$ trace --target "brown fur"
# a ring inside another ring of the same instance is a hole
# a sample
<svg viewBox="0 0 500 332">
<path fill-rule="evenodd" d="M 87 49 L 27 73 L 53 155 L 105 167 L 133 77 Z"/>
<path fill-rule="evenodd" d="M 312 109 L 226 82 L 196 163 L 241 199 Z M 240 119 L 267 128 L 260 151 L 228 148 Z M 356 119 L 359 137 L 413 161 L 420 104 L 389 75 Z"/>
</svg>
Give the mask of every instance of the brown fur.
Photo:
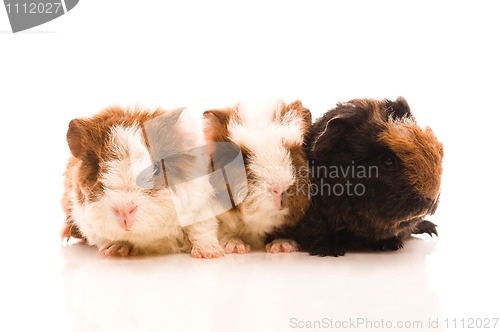
<svg viewBox="0 0 500 332">
<path fill-rule="evenodd" d="M 307 167 L 307 159 L 302 147 L 303 146 L 295 146 L 290 148 L 289 146 L 292 162 L 297 168 L 295 172 L 297 183 L 290 188 L 287 197 L 286 196 L 287 203 L 290 207 L 289 218 L 287 218 L 287 226 L 295 225 L 304 215 L 309 207 L 310 203 L 310 199 L 308 195 L 300 195 L 296 192 L 299 190 L 304 192 L 308 192 L 311 181 L 311 177 Z"/>
<path fill-rule="evenodd" d="M 281 122 L 284 115 L 293 109 L 297 112 L 297 115 L 303 119 L 303 123 L 302 127 L 305 133 L 312 124 L 312 117 L 310 111 L 302 105 L 302 103 L 299 99 L 288 104 L 283 104 L 281 110 L 276 113 L 274 119 Z"/>
<path fill-rule="evenodd" d="M 397 123 L 390 121 L 387 125 L 385 130 L 379 135 L 380 139 L 388 145 L 398 156 L 404 163 L 405 167 L 404 172 L 409 182 L 418 192 L 421 196 L 434 199 L 438 196 L 440 188 L 440 181 L 442 173 L 442 168 L 441 163 L 443 155 L 443 146 L 437 139 L 430 128 L 423 130 L 413 124 L 404 123 Z M 413 144 L 417 142 L 420 144 Z"/>
<path fill-rule="evenodd" d="M 442 171 L 443 145 L 437 140 L 431 128 L 422 129 L 418 126 L 413 116 L 409 114 L 403 120 L 393 118 L 393 112 L 403 111 L 392 104 L 388 107 L 387 100 L 365 99 L 358 99 L 350 102 L 358 107 L 373 110 L 370 117 L 366 122 L 374 124 L 374 128 L 382 128 L 378 138 L 396 153 L 396 154 L 403 162 L 405 166 L 404 173 L 407 177 L 410 184 L 424 197 L 435 199 L 439 193 Z M 409 111 L 409 107 L 405 99 L 400 98 L 397 102 L 402 103 Z"/>
<path fill-rule="evenodd" d="M 315 121 L 309 133 L 306 143 L 310 164 L 314 167 L 338 168 L 359 167 L 363 168 L 376 167 L 377 175 L 359 176 L 349 172 L 336 176 L 314 172 L 313 181 L 315 187 L 325 189 L 312 196 L 312 206 L 300 224 L 293 232 L 303 248 L 313 254 L 339 256 L 349 250 L 370 248 L 377 250 L 396 250 L 402 247 L 402 241 L 412 234 L 437 234 L 436 225 L 423 218 L 434 213 L 439 201 L 439 191 L 442 169 L 443 147 L 429 128 L 421 128 L 417 123 L 405 99 L 400 97 L 395 100 L 356 99 L 340 104 Z M 349 185 L 362 184 L 363 191 L 359 194 L 331 193 L 328 188 L 345 188 Z"/>
<path fill-rule="evenodd" d="M 109 160 L 112 156 L 111 143 L 107 141 L 110 127 L 114 125 L 121 125 L 130 126 L 136 124 L 142 125 L 145 122 L 155 117 L 164 113 L 164 111 L 159 109 L 152 112 L 148 111 L 124 110 L 117 106 L 113 106 L 106 109 L 90 118 L 85 118 L 75 119 L 70 122 L 67 134 L 67 141 L 72 155 L 69 159 L 66 167 L 64 183 L 65 189 L 61 203 L 66 216 L 66 223 L 70 224 L 69 229 L 70 235 L 77 238 L 84 238 L 79 231 L 77 226 L 73 221 L 71 217 L 71 205 L 70 194 L 75 191 L 79 203 L 82 204 L 87 200 L 91 202 L 98 200 L 103 191 L 103 185 L 98 175 L 104 173 L 99 169 L 105 167 L 105 161 Z M 89 158 L 82 158 L 86 156 Z M 73 189 L 73 182 L 75 186 Z"/>
<path fill-rule="evenodd" d="M 72 155 L 67 165 L 64 194 L 62 204 L 67 217 L 61 233 L 62 238 L 83 237 L 89 245 L 98 247 L 102 254 L 108 256 L 127 256 L 137 254 L 191 252 L 192 256 L 198 258 L 217 258 L 223 254 L 217 238 L 217 220 L 213 217 L 208 217 L 203 213 L 211 211 L 212 187 L 207 179 L 197 177 L 208 166 L 191 144 L 203 141 L 202 133 L 186 119 L 180 119 L 182 109 L 168 111 L 130 110 L 111 106 L 90 118 L 76 119 L 70 122 L 66 138 Z M 197 220 L 186 218 L 189 224 L 183 224 L 175 204 L 180 200 L 181 209 L 186 209 L 186 205 L 194 206 L 191 212 Z M 172 186 L 196 178 L 193 183 L 188 183 L 176 192 L 177 186 L 171 190 L 164 190 L 167 180 L 162 178 L 166 175 L 166 169 L 174 176 L 168 180 Z M 138 175 L 134 174 L 139 166 L 146 168 Z M 124 215 L 122 220 L 117 214 Z"/>
<path fill-rule="evenodd" d="M 283 219 L 283 224 L 279 227 L 291 226 L 296 224 L 305 213 L 309 206 L 309 202 L 308 191 L 310 183 L 310 175 L 307 169 L 307 158 L 301 144 L 295 144 L 284 142 L 286 149 L 290 151 L 292 163 L 296 168 L 301 168 L 295 170 L 296 179 L 297 183 L 291 186 L 283 197 L 283 201 L 288 208 L 288 213 Z M 221 109 L 214 109 L 204 112 L 204 116 L 206 121 L 205 134 L 209 142 L 232 142 L 228 127 L 231 122 L 240 122 L 238 115 L 238 104 L 234 107 L 230 107 Z M 241 237 L 255 248 L 262 248 L 265 238 L 270 234 L 252 234 L 246 233 L 241 229 L 244 216 L 243 206 L 239 205 L 218 217 L 221 221 L 220 230 L 219 234 L 233 234 L 234 236 Z M 302 119 L 302 130 L 305 134 L 313 122 L 310 111 L 302 105 L 301 101 L 297 100 L 289 104 L 281 103 L 279 108 L 275 112 L 273 116 L 273 121 L 279 124 L 283 123 L 285 115 L 292 110 L 295 110 L 297 115 Z M 240 143 L 238 145 L 244 158 L 247 171 L 247 177 L 249 188 L 253 188 L 254 184 L 263 181 L 249 170 L 248 163 L 257 151 L 253 151 L 248 147 Z M 247 213 L 256 211 L 245 210 Z"/>
<path fill-rule="evenodd" d="M 236 107 L 229 107 L 221 109 L 216 109 L 208 110 L 203 113 L 205 120 L 209 125 L 205 125 L 205 135 L 208 142 L 227 142 L 229 139 L 228 126 L 230 120 L 235 121 L 237 118 Z"/>
<path fill-rule="evenodd" d="M 77 176 L 77 187 L 78 191 L 81 195 L 82 203 L 85 196 L 91 202 L 97 200 L 102 193 L 103 187 L 98 175 L 104 173 L 101 168 L 105 167 L 105 162 L 109 160 L 113 155 L 111 144 L 108 140 L 110 128 L 115 125 L 123 125 L 128 127 L 134 125 L 138 125 L 142 126 L 145 122 L 155 117 L 164 113 L 164 111 L 159 109 L 152 112 L 148 111 L 124 110 L 119 107 L 115 106 L 107 109 L 97 114 L 91 118 L 83 119 L 75 119 L 70 122 L 67 134 L 67 139 L 68 145 L 73 156 L 68 163 L 68 172 L 74 172 L 74 174 L 67 174 Z M 81 165 L 78 173 L 71 171 L 78 162 Z M 82 158 L 85 154 L 88 158 Z"/>
<path fill-rule="evenodd" d="M 387 100 L 365 99 L 350 101 L 360 107 L 373 110 L 371 117 L 367 122 L 383 128 L 378 137 L 384 143 L 395 152 L 398 157 L 402 160 L 405 166 L 404 172 L 410 184 L 424 197 L 435 199 L 439 194 L 442 171 L 443 145 L 437 140 L 431 128 L 422 129 L 417 124 L 412 114 L 402 120 L 393 118 L 392 112 L 404 111 L 391 104 L 388 108 Z M 405 99 L 400 98 L 397 102 L 402 103 L 409 111 L 409 107 Z"/>
</svg>

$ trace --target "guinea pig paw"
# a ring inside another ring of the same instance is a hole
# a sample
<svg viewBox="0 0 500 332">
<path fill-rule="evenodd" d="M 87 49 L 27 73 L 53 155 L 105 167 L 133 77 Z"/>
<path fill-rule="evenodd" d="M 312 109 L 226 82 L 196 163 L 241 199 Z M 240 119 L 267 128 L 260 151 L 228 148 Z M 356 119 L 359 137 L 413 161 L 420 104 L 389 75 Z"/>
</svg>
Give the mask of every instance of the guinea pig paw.
<svg viewBox="0 0 500 332">
<path fill-rule="evenodd" d="M 297 242 L 291 239 L 276 239 L 266 245 L 266 252 L 271 253 L 288 253 L 295 252 L 299 251 L 299 246 Z"/>
<path fill-rule="evenodd" d="M 79 239 L 85 242 L 86 242 L 86 240 L 81 234 L 78 229 L 78 227 L 74 224 L 70 222 L 65 222 L 62 227 L 61 230 L 60 234 L 61 238 L 61 241 L 65 242 L 69 242 L 70 238 Z"/>
<path fill-rule="evenodd" d="M 209 259 L 222 257 L 224 255 L 223 250 L 223 248 L 219 245 L 214 245 L 208 244 L 202 245 L 196 244 L 198 245 L 194 245 L 191 251 L 191 256 L 195 258 L 204 258 Z"/>
<path fill-rule="evenodd" d="M 402 243 L 398 238 L 394 237 L 390 238 L 376 241 L 372 244 L 372 249 L 376 251 L 395 251 L 403 248 L 403 244 Z"/>
<path fill-rule="evenodd" d="M 102 255 L 109 257 L 120 257 L 135 256 L 137 253 L 137 249 L 133 247 L 130 243 L 123 241 L 120 241 L 116 242 L 112 242 L 105 245 L 100 248 L 99 250 Z"/>
<path fill-rule="evenodd" d="M 426 220 L 422 220 L 417 226 L 417 228 L 414 234 L 422 234 L 426 233 L 433 237 L 433 235 L 439 236 L 435 224 L 431 222 Z"/>
<path fill-rule="evenodd" d="M 338 257 L 343 256 L 347 253 L 345 249 L 341 247 L 329 246 L 311 246 L 308 251 L 310 255 L 323 257 L 329 256 Z"/>
<path fill-rule="evenodd" d="M 71 225 L 68 223 L 64 223 L 63 227 L 62 227 L 60 235 L 61 237 L 61 241 L 65 241 L 68 242 L 71 236 Z"/>
<path fill-rule="evenodd" d="M 336 240 L 332 240 L 332 236 L 327 236 L 323 237 L 317 238 L 311 242 L 306 244 L 302 249 L 308 252 L 310 255 L 323 257 L 328 256 L 338 257 L 343 256 L 346 254 L 348 248 L 340 243 L 340 241 Z"/>
<path fill-rule="evenodd" d="M 223 240 L 221 244 L 224 249 L 225 253 L 230 254 L 234 253 L 238 254 L 242 254 L 249 253 L 251 249 L 250 250 L 250 245 L 244 243 L 241 239 L 235 238 L 230 238 L 232 239 Z"/>
</svg>

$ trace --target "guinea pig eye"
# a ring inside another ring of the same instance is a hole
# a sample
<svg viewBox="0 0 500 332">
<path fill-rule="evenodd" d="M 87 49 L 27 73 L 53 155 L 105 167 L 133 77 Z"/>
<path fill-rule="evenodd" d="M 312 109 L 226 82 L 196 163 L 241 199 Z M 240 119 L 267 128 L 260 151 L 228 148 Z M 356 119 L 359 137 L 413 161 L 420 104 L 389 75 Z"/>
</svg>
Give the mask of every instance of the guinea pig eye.
<svg viewBox="0 0 500 332">
<path fill-rule="evenodd" d="M 395 157 L 389 154 L 383 154 L 379 156 L 379 163 L 382 168 L 388 170 L 394 170 L 398 169 L 398 163 Z"/>
</svg>

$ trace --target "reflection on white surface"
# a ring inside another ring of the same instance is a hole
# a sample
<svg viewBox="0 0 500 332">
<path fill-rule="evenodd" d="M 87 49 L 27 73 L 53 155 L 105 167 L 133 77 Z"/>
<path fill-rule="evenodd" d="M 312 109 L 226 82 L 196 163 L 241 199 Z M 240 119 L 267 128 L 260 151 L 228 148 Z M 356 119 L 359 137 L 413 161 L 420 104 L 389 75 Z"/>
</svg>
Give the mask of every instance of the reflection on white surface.
<svg viewBox="0 0 500 332">
<path fill-rule="evenodd" d="M 312 257 L 304 253 L 292 254 L 269 254 L 261 252 L 244 255 L 229 255 L 217 260 L 196 260 L 185 254 L 127 259 L 105 259 L 93 248 L 77 244 L 61 248 L 63 263 L 61 276 L 65 303 L 65 315 L 75 331 L 285 331 L 290 331 L 295 326 L 317 320 L 325 324 L 326 320 L 344 321 L 364 319 L 375 324 L 382 320 L 386 322 L 421 322 L 425 328 L 430 319 L 442 318 L 439 298 L 427 283 L 426 255 L 433 253 L 436 242 L 412 239 L 403 251 L 392 253 L 351 253 L 342 258 Z M 364 330 L 361 322 L 357 330 Z"/>
</svg>

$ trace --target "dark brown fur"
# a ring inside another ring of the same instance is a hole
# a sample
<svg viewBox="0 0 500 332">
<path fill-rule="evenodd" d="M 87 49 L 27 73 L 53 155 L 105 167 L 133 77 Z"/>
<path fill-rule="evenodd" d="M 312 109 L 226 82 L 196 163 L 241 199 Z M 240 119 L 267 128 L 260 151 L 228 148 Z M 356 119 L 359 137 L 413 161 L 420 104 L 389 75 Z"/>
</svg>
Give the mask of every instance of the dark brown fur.
<svg viewBox="0 0 500 332">
<path fill-rule="evenodd" d="M 402 247 L 402 241 L 412 233 L 438 234 L 434 224 L 422 218 L 426 215 L 434 213 L 438 203 L 442 167 L 443 147 L 429 128 L 423 129 L 417 125 L 406 101 L 400 97 L 396 101 L 384 100 L 360 99 L 338 104 L 336 108 L 328 112 L 314 123 L 306 143 L 310 167 L 313 174 L 313 185 L 317 188 L 347 188 L 349 184 L 362 184 L 366 190 L 362 195 L 332 194 L 332 192 L 313 192 L 311 207 L 304 219 L 293 232 L 303 248 L 313 254 L 339 256 L 350 250 L 366 249 L 385 250 L 396 250 Z M 327 175 L 314 171 L 322 167 L 334 167 L 344 169 L 350 166 L 365 169 L 376 166 L 378 176 L 360 177 L 349 173 L 336 176 Z"/>
</svg>

